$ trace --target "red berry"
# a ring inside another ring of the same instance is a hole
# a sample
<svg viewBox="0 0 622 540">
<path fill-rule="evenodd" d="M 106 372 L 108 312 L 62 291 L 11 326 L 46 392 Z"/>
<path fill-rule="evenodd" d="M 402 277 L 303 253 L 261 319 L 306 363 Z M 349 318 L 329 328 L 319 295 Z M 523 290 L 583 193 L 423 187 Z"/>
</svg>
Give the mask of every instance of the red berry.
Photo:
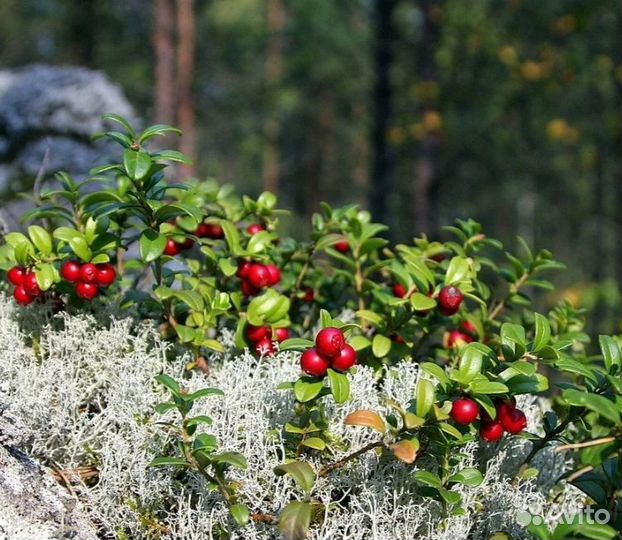
<svg viewBox="0 0 622 540">
<path fill-rule="evenodd" d="M 17 286 L 22 284 L 24 276 L 26 271 L 23 267 L 19 266 L 13 266 L 7 273 L 7 277 L 9 282 L 13 285 Z"/>
<path fill-rule="evenodd" d="M 37 297 L 41 292 L 37 282 L 35 273 L 29 271 L 24 274 L 22 284 L 27 294 L 33 297 Z"/>
<path fill-rule="evenodd" d="M 345 345 L 345 339 L 341 330 L 333 327 L 329 327 L 321 330 L 316 336 L 315 343 L 318 350 L 323 355 L 331 357 L 335 356 Z"/>
<path fill-rule="evenodd" d="M 97 267 L 93 264 L 87 263 L 82 265 L 80 269 L 80 281 L 87 283 L 93 283 L 96 281 L 98 272 Z"/>
<path fill-rule="evenodd" d="M 442 262 L 445 258 L 445 254 L 441 253 L 439 254 L 437 254 L 430 257 L 433 260 L 437 262 Z"/>
<path fill-rule="evenodd" d="M 334 248 L 341 253 L 346 253 L 350 250 L 350 246 L 347 240 L 343 240 L 334 244 Z"/>
<path fill-rule="evenodd" d="M 281 272 L 279 268 L 275 265 L 273 264 L 269 264 L 264 267 L 268 270 L 270 277 L 270 279 L 269 286 L 273 286 L 277 284 L 281 281 Z"/>
<path fill-rule="evenodd" d="M 507 433 L 517 434 L 524 430 L 527 426 L 527 420 L 525 414 L 520 410 L 508 404 L 502 404 L 497 410 L 498 418 Z"/>
<path fill-rule="evenodd" d="M 314 347 L 306 351 L 302 354 L 300 362 L 302 370 L 310 376 L 319 377 L 323 377 L 326 373 L 329 367 L 329 363 L 328 359 L 320 354 Z"/>
<path fill-rule="evenodd" d="M 91 300 L 97 296 L 98 292 L 97 286 L 94 283 L 80 282 L 75 286 L 76 293 L 79 297 L 87 300 Z"/>
<path fill-rule="evenodd" d="M 106 263 L 102 264 L 98 264 L 97 269 L 96 282 L 98 286 L 104 287 L 108 287 L 115 281 L 116 277 L 116 272 L 114 268 L 111 264 Z"/>
<path fill-rule="evenodd" d="M 192 248 L 192 247 L 194 244 L 194 240 L 190 239 L 192 238 L 187 238 L 180 244 L 178 244 L 181 248 L 182 249 L 186 250 Z"/>
<path fill-rule="evenodd" d="M 404 338 L 401 336 L 397 334 L 394 334 L 391 338 L 393 342 L 397 343 L 398 344 L 404 344 L 405 342 Z"/>
<path fill-rule="evenodd" d="M 209 237 L 209 233 L 210 229 L 209 225 L 208 225 L 204 223 L 200 223 L 197 228 L 195 232 L 195 235 L 200 238 L 207 237 Z"/>
<path fill-rule="evenodd" d="M 309 303 L 313 302 L 315 299 L 315 293 L 314 289 L 310 288 L 305 289 L 305 294 L 302 299 L 302 300 Z"/>
<path fill-rule="evenodd" d="M 260 291 L 261 290 L 255 287 L 248 281 L 243 281 L 241 285 L 241 289 L 242 291 L 245 296 L 252 296 L 257 295 Z"/>
<path fill-rule="evenodd" d="M 459 424 L 464 425 L 470 424 L 476 420 L 479 414 L 479 407 L 475 401 L 467 398 L 461 398 L 454 401 L 452 407 L 450 414 L 453 420 Z"/>
<path fill-rule="evenodd" d="M 463 330 L 470 335 L 474 337 L 478 337 L 478 332 L 476 326 L 471 321 L 467 320 L 464 320 L 460 325 L 461 329 Z"/>
<path fill-rule="evenodd" d="M 480 436 L 484 441 L 489 442 L 495 442 L 501 439 L 503 435 L 504 429 L 500 421 L 496 420 L 483 420 L 480 425 L 480 431 L 479 429 Z"/>
<path fill-rule="evenodd" d="M 255 350 L 258 355 L 263 356 L 273 356 L 278 350 L 273 341 L 269 337 L 265 337 L 255 343 Z"/>
<path fill-rule="evenodd" d="M 242 279 L 247 279 L 250 268 L 252 264 L 251 262 L 247 261 L 243 261 L 239 263 L 239 264 L 236 276 Z"/>
<path fill-rule="evenodd" d="M 80 264 L 75 261 L 67 261 L 62 265 L 61 270 L 61 274 L 64 279 L 69 282 L 77 282 L 80 278 Z"/>
<path fill-rule="evenodd" d="M 246 334 L 247 338 L 253 342 L 257 342 L 267 337 L 270 331 L 269 327 L 265 326 L 255 326 L 249 324 L 246 328 Z"/>
<path fill-rule="evenodd" d="M 407 290 L 405 286 L 399 283 L 398 283 L 393 286 L 393 295 L 399 298 L 403 298 L 407 295 Z"/>
<path fill-rule="evenodd" d="M 207 224 L 208 230 L 206 236 L 211 239 L 220 239 L 224 238 L 224 231 L 220 225 L 214 224 Z"/>
<path fill-rule="evenodd" d="M 290 333 L 288 329 L 286 328 L 279 328 L 275 329 L 275 334 L 276 340 L 280 343 L 286 340 L 290 337 Z"/>
<path fill-rule="evenodd" d="M 178 255 L 181 251 L 181 246 L 171 239 L 168 239 L 164 250 L 164 254 L 171 256 L 173 256 Z"/>
<path fill-rule="evenodd" d="M 256 234 L 266 229 L 260 224 L 256 223 L 248 226 L 246 230 L 251 235 L 252 235 Z"/>
<path fill-rule="evenodd" d="M 346 343 L 341 350 L 331 359 L 331 367 L 338 371 L 344 372 L 348 370 L 356 364 L 357 360 L 357 356 L 356 352 L 353 347 Z"/>
<path fill-rule="evenodd" d="M 255 288 L 260 289 L 265 287 L 270 284 L 271 276 L 270 272 L 264 265 L 258 264 L 252 264 L 248 271 L 248 280 Z"/>
<path fill-rule="evenodd" d="M 34 296 L 29 295 L 26 291 L 24 285 L 17 285 L 13 293 L 14 298 L 18 304 L 23 305 L 28 305 L 34 300 Z"/>
<path fill-rule="evenodd" d="M 459 348 L 469 343 L 473 342 L 473 339 L 468 335 L 464 333 L 457 330 L 451 330 L 447 335 L 445 339 L 445 346 L 448 348 Z"/>
<path fill-rule="evenodd" d="M 457 313 L 464 298 L 463 293 L 456 286 L 446 286 L 441 289 L 439 295 L 439 311 L 446 316 L 450 316 Z"/>
</svg>

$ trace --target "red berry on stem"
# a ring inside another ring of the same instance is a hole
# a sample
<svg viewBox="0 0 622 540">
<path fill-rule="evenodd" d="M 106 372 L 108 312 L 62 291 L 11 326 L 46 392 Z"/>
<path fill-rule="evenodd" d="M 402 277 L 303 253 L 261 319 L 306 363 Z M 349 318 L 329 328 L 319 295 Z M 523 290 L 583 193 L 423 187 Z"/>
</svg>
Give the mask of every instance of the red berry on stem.
<svg viewBox="0 0 622 540">
<path fill-rule="evenodd" d="M 29 304 L 34 300 L 34 296 L 29 295 L 26 291 L 25 287 L 22 285 L 17 285 L 13 293 L 14 298 L 18 304 L 25 306 Z"/>
<path fill-rule="evenodd" d="M 86 263 L 81 266 L 80 271 L 80 281 L 87 283 L 94 283 L 96 280 L 98 271 L 95 265 L 90 263 Z"/>
<path fill-rule="evenodd" d="M 208 232 L 206 236 L 211 239 L 220 239 L 224 238 L 224 231 L 220 225 L 214 224 L 209 224 L 207 225 L 208 229 Z"/>
<path fill-rule="evenodd" d="M 265 230 L 265 228 L 260 224 L 256 223 L 248 226 L 246 230 L 247 230 L 248 234 L 253 235 Z"/>
<path fill-rule="evenodd" d="M 464 425 L 470 424 L 476 420 L 479 414 L 479 405 L 474 401 L 467 398 L 461 398 L 454 401 L 452 407 L 450 414 L 453 420 L 459 424 Z"/>
<path fill-rule="evenodd" d="M 527 426 L 527 420 L 525 415 L 522 411 L 507 404 L 506 404 L 498 409 L 498 418 L 506 432 L 513 434 L 517 434 L 524 430 Z"/>
<path fill-rule="evenodd" d="M 264 266 L 260 264 L 252 264 L 248 272 L 248 281 L 255 287 L 259 289 L 266 287 L 270 284 L 271 276 L 270 271 Z"/>
<path fill-rule="evenodd" d="M 181 244 L 177 244 L 181 246 L 181 248 L 186 250 L 191 248 L 194 244 L 194 240 L 193 240 L 190 238 L 186 238 Z"/>
<path fill-rule="evenodd" d="M 173 256 L 178 255 L 181 251 L 181 246 L 171 239 L 168 239 L 164 250 L 164 254 L 171 256 Z"/>
<path fill-rule="evenodd" d="M 457 330 L 453 330 L 449 332 L 446 338 L 446 347 L 451 348 L 458 348 L 464 346 L 465 344 L 473 342 L 473 339 L 468 335 L 464 333 Z"/>
<path fill-rule="evenodd" d="M 504 429 L 500 421 L 496 420 L 483 420 L 480 425 L 480 431 L 479 429 L 480 436 L 484 441 L 489 442 L 495 442 L 501 439 L 503 435 Z"/>
<path fill-rule="evenodd" d="M 326 373 L 329 367 L 329 360 L 318 352 L 314 347 L 306 351 L 302 354 L 300 362 L 302 370 L 310 376 L 319 377 L 323 377 Z"/>
<path fill-rule="evenodd" d="M 265 337 L 255 343 L 255 352 L 261 356 L 273 356 L 278 351 L 273 341 L 269 337 Z"/>
<path fill-rule="evenodd" d="M 257 295 L 260 291 L 261 290 L 257 288 L 247 281 L 243 281 L 241 285 L 241 289 L 244 295 L 247 296 L 252 296 Z"/>
<path fill-rule="evenodd" d="M 108 287 L 115 281 L 116 277 L 116 272 L 113 266 L 107 263 L 99 264 L 97 266 L 96 284 L 102 287 Z"/>
<path fill-rule="evenodd" d="M 80 279 L 80 264 L 75 261 L 67 261 L 62 265 L 61 270 L 61 275 L 66 281 L 74 283 Z"/>
<path fill-rule="evenodd" d="M 286 328 L 278 328 L 276 329 L 275 330 L 275 334 L 276 340 L 280 343 L 290 338 L 290 333 L 288 329 Z"/>
<path fill-rule="evenodd" d="M 241 261 L 238 266 L 238 269 L 236 273 L 236 276 L 242 279 L 247 279 L 250 268 L 252 264 L 251 262 L 247 261 Z"/>
<path fill-rule="evenodd" d="M 270 277 L 270 279 L 269 286 L 273 286 L 277 284 L 281 281 L 281 272 L 279 268 L 275 265 L 273 264 L 269 264 L 264 267 L 268 270 Z"/>
<path fill-rule="evenodd" d="M 347 240 L 342 240 L 334 244 L 334 247 L 338 252 L 342 253 L 346 253 L 350 250 L 350 246 Z"/>
<path fill-rule="evenodd" d="M 210 227 L 206 224 L 204 223 L 200 223 L 197 228 L 195 232 L 195 235 L 200 238 L 207 237 L 209 236 Z"/>
<path fill-rule="evenodd" d="M 19 266 L 13 266 L 7 273 L 7 277 L 9 282 L 13 285 L 17 286 L 22 284 L 24 276 L 26 271 L 23 267 Z"/>
<path fill-rule="evenodd" d="M 476 327 L 471 321 L 467 320 L 465 320 L 460 324 L 460 328 L 470 335 L 474 337 L 478 337 L 478 332 Z"/>
<path fill-rule="evenodd" d="M 97 286 L 94 283 L 80 282 L 76 286 L 76 293 L 79 297 L 87 300 L 91 300 L 97 296 L 98 292 Z"/>
<path fill-rule="evenodd" d="M 446 316 L 450 316 L 457 313 L 464 298 L 463 293 L 456 286 L 446 286 L 441 289 L 439 295 L 439 311 Z"/>
<path fill-rule="evenodd" d="M 397 283 L 392 288 L 394 296 L 398 297 L 399 298 L 403 298 L 407 295 L 407 290 L 405 286 L 399 283 Z"/>
<path fill-rule="evenodd" d="M 331 367 L 337 371 L 344 372 L 348 370 L 356 364 L 357 360 L 357 356 L 356 352 L 353 347 L 346 343 L 341 350 L 337 354 L 331 358 Z"/>
<path fill-rule="evenodd" d="M 29 271 L 24 274 L 22 284 L 27 294 L 33 297 L 38 297 L 41 291 L 37 282 L 35 273 Z"/>
<path fill-rule="evenodd" d="M 302 299 L 302 300 L 309 303 L 313 302 L 315 299 L 315 293 L 314 289 L 310 288 L 305 289 L 305 294 Z"/>
<path fill-rule="evenodd" d="M 336 355 L 345 345 L 345 340 L 342 330 L 332 327 L 328 327 L 321 330 L 316 336 L 315 343 L 318 350 L 321 354 L 331 357 Z"/>
<path fill-rule="evenodd" d="M 268 336 L 270 331 L 269 327 L 265 326 L 255 326 L 249 324 L 246 328 L 246 334 L 247 338 L 254 342 L 257 342 Z"/>
</svg>

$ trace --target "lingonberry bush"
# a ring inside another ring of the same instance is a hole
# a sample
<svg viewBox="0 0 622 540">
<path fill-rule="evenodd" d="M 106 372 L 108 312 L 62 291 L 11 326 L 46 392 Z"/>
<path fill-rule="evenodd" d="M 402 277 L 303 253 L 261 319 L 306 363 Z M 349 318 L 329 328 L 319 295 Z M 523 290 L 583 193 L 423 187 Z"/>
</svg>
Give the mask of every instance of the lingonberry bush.
<svg viewBox="0 0 622 540">
<path fill-rule="evenodd" d="M 597 506 L 612 512 L 613 525 L 576 522 L 550 532 L 545 524 L 529 525 L 529 533 L 539 538 L 562 537 L 615 538 L 619 503 L 622 390 L 622 357 L 619 337 L 600 336 L 600 353 L 593 352 L 583 328 L 583 313 L 563 300 L 543 315 L 532 310 L 533 293 L 554 289 L 545 273 L 563 268 L 546 249 L 535 253 L 519 238 L 519 254 L 508 253 L 499 241 L 489 238 L 474 220 L 460 220 L 444 230 L 451 239 L 442 243 L 420 236 L 408 244 L 391 245 L 384 237 L 387 228 L 355 205 L 335 209 L 326 204 L 313 218 L 309 239 L 300 241 L 278 235 L 280 211 L 275 196 L 265 192 L 255 200 L 212 182 L 167 183 L 166 166 L 187 161 L 178 151 L 147 149 L 154 136 L 179 133 L 173 126 L 155 125 L 138 134 L 121 116 L 106 115 L 122 129 L 98 135 L 120 143 L 120 161 L 95 168 L 83 183 L 59 172 L 55 186 L 39 194 L 36 208 L 24 216 L 27 231 L 6 233 L 0 252 L 0 263 L 16 302 L 26 309 L 90 310 L 94 301 L 116 303 L 132 315 L 155 323 L 162 338 L 192 355 L 186 371 L 201 370 L 210 378 L 209 357 L 225 351 L 221 336 L 231 330 L 239 349 L 250 348 L 259 363 L 267 363 L 281 351 L 299 352 L 300 376 L 277 387 L 293 394 L 295 405 L 289 417 L 274 433 L 282 442 L 281 463 L 273 473 L 290 477 L 298 486 L 298 497 L 275 512 L 243 497 L 243 488 L 229 477 L 231 468 L 247 468 L 247 460 L 239 453 L 218 451 L 221 441 L 209 433 L 210 416 L 190 414 L 196 400 L 221 393 L 215 387 L 188 393 L 183 382 L 162 374 L 157 378 L 172 398 L 156 407 L 156 414 L 178 413 L 175 421 L 162 421 L 163 443 L 153 466 L 179 468 L 181 482 L 189 481 L 188 470 L 202 475 L 209 489 L 216 490 L 227 504 L 235 527 L 252 521 L 278 527 L 286 538 L 303 538 L 332 508 L 314 495 L 317 485 L 369 452 L 406 464 L 420 495 L 438 502 L 443 520 L 467 512 L 457 487 L 476 487 L 482 480 L 485 467 L 463 466 L 465 448 L 471 444 L 493 445 L 506 436 L 530 440 L 531 449 L 520 472 L 525 478 L 539 473 L 530 464 L 547 445 L 575 455 L 576 471 L 568 478 Z M 379 388 L 403 363 L 416 364 L 420 372 L 407 403 L 387 399 L 379 410 L 357 409 L 345 416 L 345 425 L 377 434 L 372 441 L 352 449 L 332 431 L 330 412 L 351 400 L 351 379 L 358 365 L 372 369 Z M 533 432 L 515 397 L 526 394 L 551 396 L 553 407 L 544 418 L 544 435 Z M 229 523 L 223 523 L 217 534 L 225 538 L 233 534 Z M 334 505 L 347 505 L 347 500 L 336 496 Z"/>
</svg>

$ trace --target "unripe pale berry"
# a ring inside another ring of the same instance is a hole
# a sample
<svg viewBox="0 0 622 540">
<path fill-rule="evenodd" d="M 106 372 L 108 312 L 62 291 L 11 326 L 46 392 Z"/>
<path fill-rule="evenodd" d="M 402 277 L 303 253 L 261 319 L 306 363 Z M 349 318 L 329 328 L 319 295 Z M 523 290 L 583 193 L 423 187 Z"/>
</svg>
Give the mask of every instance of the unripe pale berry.
<svg viewBox="0 0 622 540">
<path fill-rule="evenodd" d="M 306 351 L 302 354 L 300 362 L 302 370 L 310 376 L 319 377 L 323 377 L 326 373 L 329 367 L 329 360 L 321 354 L 314 347 Z"/>
<path fill-rule="evenodd" d="M 61 270 L 61 275 L 66 281 L 74 283 L 80 279 L 80 264 L 75 261 L 67 261 L 62 265 Z"/>
<path fill-rule="evenodd" d="M 98 271 L 95 265 L 90 263 L 86 263 L 81 266 L 80 271 L 80 281 L 87 283 L 94 283 L 96 280 Z"/>
<path fill-rule="evenodd" d="M 487 442 L 494 442 L 499 441 L 502 437 L 504 432 L 504 428 L 499 420 L 483 420 L 480 425 L 480 429 L 479 431 L 481 439 Z"/>
<path fill-rule="evenodd" d="M 246 328 L 246 335 L 248 339 L 254 342 L 257 342 L 268 336 L 269 332 L 269 327 L 265 326 L 255 326 L 249 324 Z"/>
<path fill-rule="evenodd" d="M 269 270 L 264 266 L 260 264 L 252 264 L 248 272 L 248 281 L 255 287 L 259 289 L 266 287 L 270 284 L 271 276 Z"/>
<path fill-rule="evenodd" d="M 470 424 L 476 420 L 479 414 L 479 407 L 475 401 L 467 398 L 460 398 L 453 402 L 450 414 L 453 420 L 459 424 L 464 425 Z"/>
<path fill-rule="evenodd" d="M 23 284 L 23 279 L 26 271 L 23 267 L 19 266 L 13 266 L 7 273 L 7 278 L 9 282 L 13 285 L 17 286 Z"/>
<path fill-rule="evenodd" d="M 451 316 L 458 312 L 464 298 L 463 293 L 456 286 L 446 286 L 441 289 L 439 293 L 439 311 L 446 316 Z"/>
<path fill-rule="evenodd" d="M 321 330 L 316 336 L 315 343 L 318 350 L 323 355 L 331 357 L 336 355 L 345 345 L 345 340 L 342 330 L 333 327 L 329 327 Z"/>
<path fill-rule="evenodd" d="M 92 283 L 83 282 L 79 282 L 76 286 L 76 292 L 77 296 L 86 300 L 91 300 L 95 298 L 98 294 L 98 290 L 96 285 Z"/>
<path fill-rule="evenodd" d="M 116 272 L 113 266 L 107 263 L 99 264 L 97 266 L 96 284 L 102 287 L 108 287 L 115 281 L 116 277 Z"/>
<path fill-rule="evenodd" d="M 17 285 L 13 293 L 14 298 L 18 304 L 25 306 L 29 304 L 34 300 L 34 296 L 29 295 L 26 291 L 23 285 Z"/>
<path fill-rule="evenodd" d="M 353 347 L 346 343 L 341 350 L 334 356 L 332 357 L 330 362 L 332 368 L 338 371 L 343 372 L 347 371 L 355 365 L 357 361 L 357 356 L 356 352 Z"/>
<path fill-rule="evenodd" d="M 35 273 L 29 271 L 24 274 L 22 284 L 27 294 L 33 297 L 38 297 L 41 291 L 37 282 Z"/>
</svg>

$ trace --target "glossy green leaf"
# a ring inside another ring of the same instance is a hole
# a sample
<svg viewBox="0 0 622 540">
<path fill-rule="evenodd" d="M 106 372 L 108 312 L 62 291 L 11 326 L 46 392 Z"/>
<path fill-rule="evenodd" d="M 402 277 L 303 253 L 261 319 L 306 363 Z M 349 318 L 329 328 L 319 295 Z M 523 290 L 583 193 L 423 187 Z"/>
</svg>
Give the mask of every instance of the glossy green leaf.
<svg viewBox="0 0 622 540">
<path fill-rule="evenodd" d="M 147 152 L 143 151 L 136 151 L 128 148 L 123 151 L 123 165 L 128 176 L 132 179 L 138 181 L 143 179 L 148 173 L 152 163 L 151 158 Z"/>
<path fill-rule="evenodd" d="M 380 358 L 387 356 L 390 351 L 392 344 L 391 340 L 385 336 L 378 334 L 373 337 L 372 343 L 372 351 L 375 357 Z"/>
<path fill-rule="evenodd" d="M 139 241 L 139 250 L 141 258 L 144 262 L 148 263 L 152 262 L 162 256 L 167 242 L 167 238 L 165 235 L 150 229 L 145 229 L 141 234 Z"/>
<path fill-rule="evenodd" d="M 35 225 L 28 226 L 28 232 L 31 240 L 34 245 L 41 254 L 45 256 L 49 255 L 52 251 L 52 238 L 48 232 L 43 228 L 39 226 Z"/>
<path fill-rule="evenodd" d="M 312 516 L 312 509 L 311 504 L 307 502 L 294 501 L 287 504 L 281 513 L 278 524 L 279 529 L 285 540 L 306 540 Z"/>
<path fill-rule="evenodd" d="M 244 526 L 249 522 L 250 516 L 250 512 L 248 507 L 243 504 L 239 503 L 232 505 L 229 509 L 231 515 L 236 522 L 240 526 Z"/>
<path fill-rule="evenodd" d="M 274 470 L 277 475 L 287 475 L 293 478 L 297 484 L 304 492 L 309 493 L 311 492 L 314 486 L 316 478 L 316 474 L 310 464 L 304 461 L 295 461 L 277 466 Z"/>
<path fill-rule="evenodd" d="M 332 369 L 328 369 L 327 373 L 330 385 L 331 392 L 336 403 L 341 404 L 349 400 L 351 396 L 350 391 L 350 383 L 346 374 L 337 372 Z"/>
<path fill-rule="evenodd" d="M 318 396 L 324 387 L 323 381 L 308 377 L 301 377 L 294 383 L 294 392 L 296 399 L 300 402 L 304 403 L 312 400 Z"/>
</svg>

